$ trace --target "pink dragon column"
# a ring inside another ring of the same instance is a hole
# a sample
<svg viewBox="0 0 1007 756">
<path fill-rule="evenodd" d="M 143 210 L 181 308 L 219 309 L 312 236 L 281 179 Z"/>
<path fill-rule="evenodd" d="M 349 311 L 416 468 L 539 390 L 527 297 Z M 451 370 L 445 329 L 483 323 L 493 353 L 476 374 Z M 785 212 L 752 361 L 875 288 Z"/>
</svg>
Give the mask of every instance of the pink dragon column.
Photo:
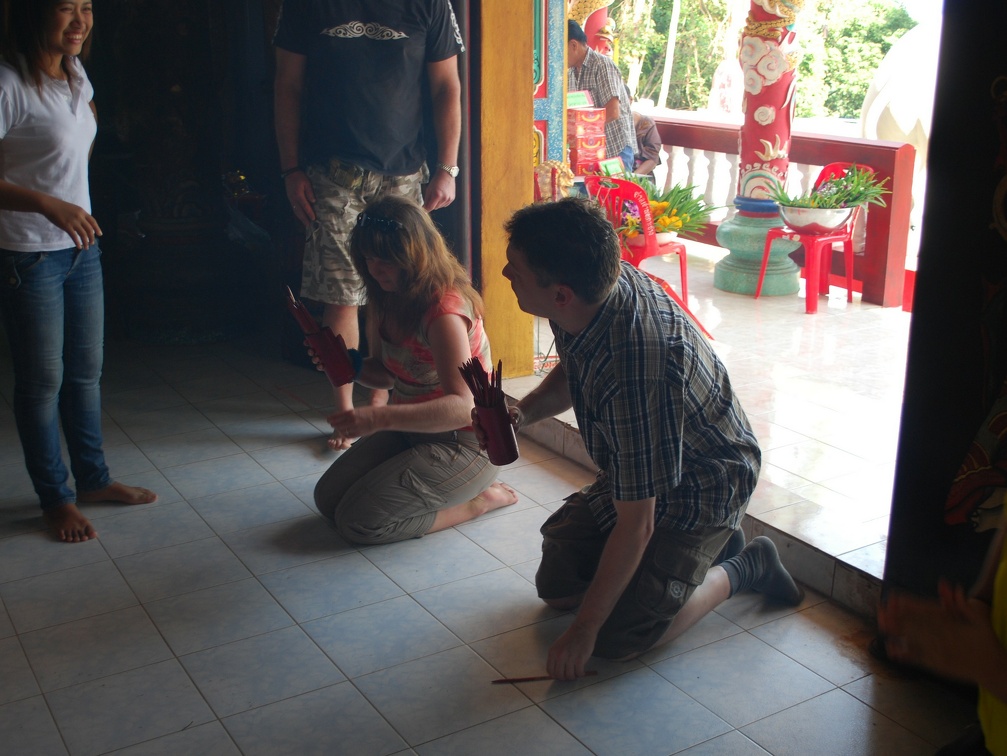
<svg viewBox="0 0 1007 756">
<path fill-rule="evenodd" d="M 740 293 L 754 293 L 767 229 L 779 224 L 776 205 L 769 197 L 770 188 L 785 183 L 788 169 L 795 96 L 797 59 L 793 26 L 805 0 L 753 0 L 743 33 L 739 56 L 744 82 L 744 121 L 740 135 L 739 175 L 736 200 L 737 214 L 718 228 L 717 241 L 732 252 L 717 265 L 714 285 L 719 289 Z M 776 295 L 797 293 L 799 268 L 785 255 L 794 248 L 781 243 L 774 246 L 762 293 Z"/>
<path fill-rule="evenodd" d="M 785 3 L 772 0 L 753 0 L 750 12 L 743 34 L 739 57 L 743 72 L 744 90 L 743 110 L 745 118 L 741 129 L 738 197 L 768 199 L 769 190 L 785 181 L 789 164 L 789 154 L 795 97 L 797 60 L 794 48 L 795 34 L 791 27 L 803 2 L 798 0 Z"/>
</svg>

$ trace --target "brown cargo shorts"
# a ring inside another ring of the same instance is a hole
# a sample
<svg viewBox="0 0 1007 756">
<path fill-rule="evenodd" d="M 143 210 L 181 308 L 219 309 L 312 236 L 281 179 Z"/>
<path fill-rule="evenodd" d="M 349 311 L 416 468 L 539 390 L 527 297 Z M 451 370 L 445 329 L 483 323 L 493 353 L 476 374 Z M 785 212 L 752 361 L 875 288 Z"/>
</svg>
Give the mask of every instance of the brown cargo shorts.
<svg viewBox="0 0 1007 756">
<path fill-rule="evenodd" d="M 619 659 L 646 651 L 662 637 L 697 586 L 703 582 L 707 572 L 732 532 L 730 527 L 716 526 L 689 532 L 660 528 L 656 529 L 630 582 L 600 630 L 593 655 L 601 658 Z M 558 599 L 583 595 L 593 579 L 609 534 L 600 530 L 590 509 L 578 493 L 574 493 L 539 529 L 543 536 L 542 558 L 536 577 L 537 594 L 543 599 Z"/>
</svg>

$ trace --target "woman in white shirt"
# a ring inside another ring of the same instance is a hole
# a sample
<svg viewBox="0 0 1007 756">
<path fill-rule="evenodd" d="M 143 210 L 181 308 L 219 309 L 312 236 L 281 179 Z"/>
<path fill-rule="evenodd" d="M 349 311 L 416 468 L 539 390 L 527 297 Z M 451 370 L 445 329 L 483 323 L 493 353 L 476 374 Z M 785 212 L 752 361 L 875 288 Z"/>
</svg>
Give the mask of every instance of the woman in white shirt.
<svg viewBox="0 0 1007 756">
<path fill-rule="evenodd" d="M 138 504 L 156 501 L 154 492 L 112 481 L 102 451 L 100 380 L 103 354 L 103 289 L 98 240 L 102 230 L 90 213 L 87 164 L 97 127 L 92 99 L 93 91 L 79 59 L 87 54 L 93 21 L 91 0 L 10 0 L 0 77 L 0 311 L 11 348 L 15 379 L 13 407 L 26 465 L 48 526 L 62 541 L 77 542 L 96 537 L 96 530 L 76 506 L 82 502 L 110 501 Z M 59 443 L 62 423 L 75 484 L 72 488 Z"/>
</svg>

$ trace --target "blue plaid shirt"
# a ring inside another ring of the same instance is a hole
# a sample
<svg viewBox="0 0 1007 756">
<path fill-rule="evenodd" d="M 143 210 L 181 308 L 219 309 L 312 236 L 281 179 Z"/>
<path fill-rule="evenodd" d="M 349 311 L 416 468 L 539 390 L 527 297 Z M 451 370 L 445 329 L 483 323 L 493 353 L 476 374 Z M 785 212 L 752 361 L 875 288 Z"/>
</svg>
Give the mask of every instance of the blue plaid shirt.
<svg viewBox="0 0 1007 756">
<path fill-rule="evenodd" d="M 587 90 L 591 93 L 595 106 L 603 108 L 612 98 L 617 97 L 620 103 L 620 118 L 605 124 L 606 148 L 606 158 L 616 157 L 629 145 L 636 151 L 636 137 L 628 91 L 615 64 L 612 60 L 589 47 L 584 61 L 580 68 L 569 68 L 568 73 L 568 86 L 571 91 Z"/>
<path fill-rule="evenodd" d="M 702 526 L 738 526 L 758 477 L 762 454 L 744 411 L 733 391 L 724 365 L 690 319 L 647 275 L 625 263 L 619 281 L 589 326 L 576 337 L 552 325 L 561 362 L 566 372 L 573 406 L 587 451 L 600 469 L 597 481 L 582 492 L 603 531 L 611 528 L 617 519 L 613 500 L 632 501 L 656 497 L 656 526 L 690 531 Z"/>
</svg>

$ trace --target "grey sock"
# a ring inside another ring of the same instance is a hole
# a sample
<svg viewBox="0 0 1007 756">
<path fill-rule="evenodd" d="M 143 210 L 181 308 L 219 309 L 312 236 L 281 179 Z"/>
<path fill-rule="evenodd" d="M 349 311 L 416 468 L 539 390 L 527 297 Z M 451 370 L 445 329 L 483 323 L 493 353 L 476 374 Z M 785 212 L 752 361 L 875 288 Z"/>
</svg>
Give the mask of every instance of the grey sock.
<svg viewBox="0 0 1007 756">
<path fill-rule="evenodd" d="M 760 536 L 753 539 L 740 554 L 726 561 L 721 565 L 727 573 L 730 581 L 732 596 L 740 592 L 751 588 L 786 603 L 793 605 L 799 604 L 804 596 L 804 592 L 794 581 L 780 560 L 775 544 L 766 536 Z"/>
<path fill-rule="evenodd" d="M 746 538 L 743 530 L 739 527 L 733 531 L 731 535 L 719 554 L 713 562 L 713 565 L 717 565 L 740 554 L 746 544 Z"/>
</svg>

